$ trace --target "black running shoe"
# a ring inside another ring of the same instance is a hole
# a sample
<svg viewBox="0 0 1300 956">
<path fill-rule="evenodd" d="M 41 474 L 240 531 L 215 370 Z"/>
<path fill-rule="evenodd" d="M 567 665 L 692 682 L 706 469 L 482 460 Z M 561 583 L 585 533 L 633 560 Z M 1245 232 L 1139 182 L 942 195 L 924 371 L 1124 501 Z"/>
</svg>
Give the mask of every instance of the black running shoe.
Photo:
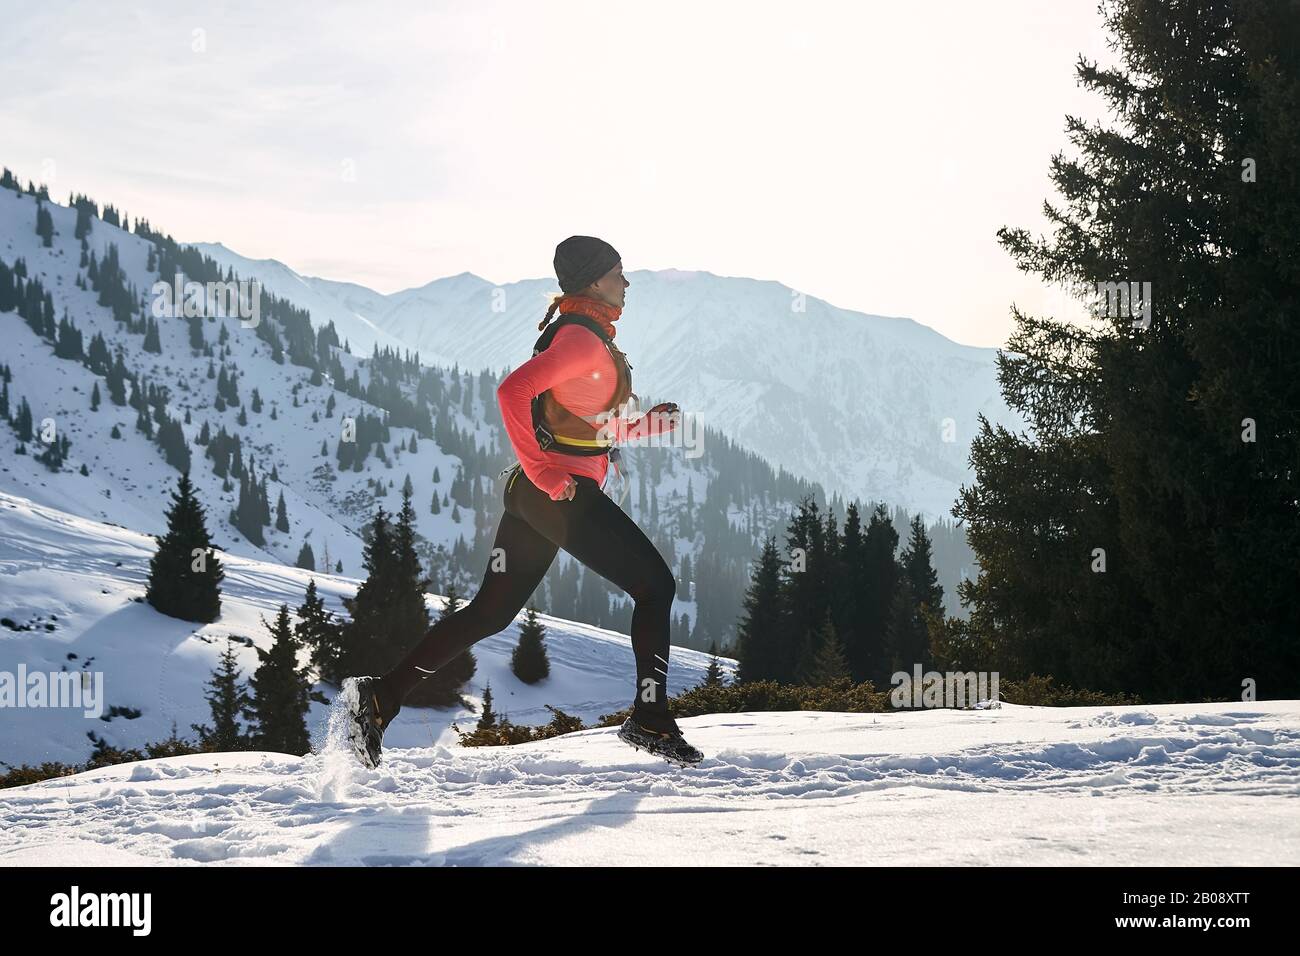
<svg viewBox="0 0 1300 956">
<path fill-rule="evenodd" d="M 377 693 L 378 680 L 372 677 L 345 678 L 342 691 L 347 712 L 349 741 L 360 762 L 369 769 L 374 769 L 381 763 L 383 734 L 388 722 L 383 719 Z"/>
<path fill-rule="evenodd" d="M 697 749 L 685 741 L 671 716 L 655 714 L 638 714 L 634 711 L 619 728 L 618 737 L 638 750 L 644 749 L 682 767 L 698 764 L 705 756 Z"/>
</svg>

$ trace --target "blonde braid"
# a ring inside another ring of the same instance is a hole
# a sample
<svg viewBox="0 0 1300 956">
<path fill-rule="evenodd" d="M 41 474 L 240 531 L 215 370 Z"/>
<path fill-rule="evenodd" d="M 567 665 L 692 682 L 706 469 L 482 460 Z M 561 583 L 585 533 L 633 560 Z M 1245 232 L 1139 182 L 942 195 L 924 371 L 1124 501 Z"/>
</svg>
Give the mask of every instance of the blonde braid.
<svg viewBox="0 0 1300 956">
<path fill-rule="evenodd" d="M 544 318 L 538 326 L 538 331 L 543 330 L 550 321 L 560 302 L 565 296 L 564 292 L 552 296 L 552 300 Z"/>
</svg>

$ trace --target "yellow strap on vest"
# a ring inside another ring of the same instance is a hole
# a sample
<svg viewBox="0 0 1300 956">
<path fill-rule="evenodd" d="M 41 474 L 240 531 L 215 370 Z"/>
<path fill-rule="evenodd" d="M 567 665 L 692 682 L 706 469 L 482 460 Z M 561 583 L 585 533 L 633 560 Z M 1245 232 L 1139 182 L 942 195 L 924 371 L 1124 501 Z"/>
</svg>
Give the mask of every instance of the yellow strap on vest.
<svg viewBox="0 0 1300 956">
<path fill-rule="evenodd" d="M 614 447 L 612 442 L 603 442 L 592 440 L 574 438 L 556 434 L 554 437 L 554 443 L 579 447 L 606 448 Z"/>
</svg>

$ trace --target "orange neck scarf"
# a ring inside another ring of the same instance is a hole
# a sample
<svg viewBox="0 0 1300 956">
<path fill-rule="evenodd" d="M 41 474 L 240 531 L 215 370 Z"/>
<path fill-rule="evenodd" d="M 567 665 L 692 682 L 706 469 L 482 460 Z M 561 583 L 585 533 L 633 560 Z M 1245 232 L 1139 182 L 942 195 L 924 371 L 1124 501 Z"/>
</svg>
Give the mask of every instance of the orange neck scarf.
<svg viewBox="0 0 1300 956">
<path fill-rule="evenodd" d="M 616 332 L 614 324 L 621 314 L 622 308 L 611 306 L 604 302 L 584 295 L 573 294 L 564 296 L 559 300 L 555 314 L 576 313 L 590 317 L 599 322 L 606 333 L 612 340 L 615 336 Z"/>
</svg>

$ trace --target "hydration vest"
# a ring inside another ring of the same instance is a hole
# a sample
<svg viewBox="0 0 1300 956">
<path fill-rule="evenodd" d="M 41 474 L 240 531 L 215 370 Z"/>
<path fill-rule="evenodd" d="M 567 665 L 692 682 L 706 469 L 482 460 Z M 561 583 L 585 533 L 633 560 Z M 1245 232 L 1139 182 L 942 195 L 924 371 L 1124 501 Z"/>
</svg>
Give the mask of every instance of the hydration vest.
<svg viewBox="0 0 1300 956">
<path fill-rule="evenodd" d="M 631 365 L 597 321 L 584 315 L 570 313 L 561 315 L 544 330 L 534 346 L 533 357 L 549 347 L 560 327 L 573 324 L 582 325 L 597 335 L 606 346 L 613 360 L 616 373 L 616 388 L 604 415 L 578 416 L 557 402 L 549 389 L 532 399 L 532 422 L 539 447 L 543 450 L 582 456 L 609 455 L 617 461 L 618 450 L 612 441 L 598 436 L 602 427 L 613 420 L 629 397 L 637 398 L 631 391 Z"/>
</svg>

